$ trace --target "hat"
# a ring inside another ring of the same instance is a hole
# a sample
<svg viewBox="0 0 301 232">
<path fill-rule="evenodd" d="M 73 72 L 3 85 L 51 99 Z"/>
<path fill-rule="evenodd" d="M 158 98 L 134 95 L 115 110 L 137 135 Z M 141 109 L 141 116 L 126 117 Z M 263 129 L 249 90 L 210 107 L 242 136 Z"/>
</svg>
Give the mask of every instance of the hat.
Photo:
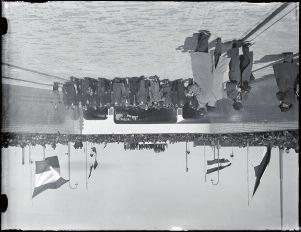
<svg viewBox="0 0 301 232">
<path fill-rule="evenodd" d="M 279 109 L 280 107 L 281 112 L 285 112 L 289 111 L 292 106 L 292 104 L 290 104 L 288 105 L 282 102 L 283 103 L 279 104 Z"/>
<path fill-rule="evenodd" d="M 245 47 L 250 47 L 252 44 L 250 42 L 246 41 L 244 42 L 243 42 L 242 46 Z"/>
</svg>

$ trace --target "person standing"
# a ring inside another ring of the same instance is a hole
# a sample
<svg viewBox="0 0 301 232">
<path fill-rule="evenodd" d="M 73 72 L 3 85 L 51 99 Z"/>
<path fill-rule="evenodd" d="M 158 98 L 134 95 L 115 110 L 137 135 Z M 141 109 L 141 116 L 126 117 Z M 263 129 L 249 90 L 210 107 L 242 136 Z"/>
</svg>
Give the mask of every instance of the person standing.
<svg viewBox="0 0 301 232">
<path fill-rule="evenodd" d="M 201 88 L 199 87 L 197 83 L 192 83 L 194 84 L 189 84 L 185 93 L 186 96 L 190 98 L 195 97 L 196 101 L 197 99 L 198 104 L 196 109 L 197 111 L 202 109 L 203 111 L 204 109 L 205 111 L 207 102 L 205 102 L 203 101 L 204 97 L 203 97 Z"/>
<path fill-rule="evenodd" d="M 129 95 L 130 100 L 130 104 L 132 105 L 136 105 L 137 103 L 137 96 L 139 88 L 139 78 L 137 77 L 131 77 L 133 78 L 129 78 L 129 83 L 130 97 Z"/>
<path fill-rule="evenodd" d="M 152 106 L 152 104 L 156 105 L 160 100 L 161 99 L 160 92 L 160 87 L 159 80 L 157 76 L 154 76 L 150 77 L 150 85 L 149 89 L 150 89 L 149 91 L 150 103 Z"/>
<path fill-rule="evenodd" d="M 144 76 L 141 76 L 139 82 L 139 87 L 137 97 L 137 101 L 139 105 L 144 106 L 146 105 L 146 99 L 147 101 L 146 95 L 147 97 L 146 92 L 146 85 Z"/>
<path fill-rule="evenodd" d="M 283 63 L 278 63 L 273 65 L 274 72 L 276 80 L 277 85 L 279 90 L 276 95 L 280 103 L 279 106 L 281 112 L 285 112 L 289 110 L 292 106 L 295 100 L 295 96 L 296 92 L 295 90 L 296 86 L 296 80 L 299 74 L 299 66 L 293 60 L 293 53 L 291 52 L 290 52 L 283 53 L 284 60 Z"/>
<path fill-rule="evenodd" d="M 229 63 L 229 77 L 230 81 L 236 81 L 237 84 L 240 84 L 241 80 L 240 60 L 239 57 L 239 43 L 237 40 L 233 40 L 232 44 L 232 48 L 229 50 L 227 52 L 228 57 L 231 59 Z"/>
<path fill-rule="evenodd" d="M 205 31 L 199 34 L 203 34 L 203 37 L 208 38 L 208 39 L 201 39 L 203 45 L 199 45 L 195 52 L 190 53 L 191 57 L 191 61 L 193 77 L 194 81 L 198 84 L 198 86 L 201 90 L 199 94 L 196 95 L 201 108 L 207 108 L 207 106 L 215 108 L 216 102 L 224 97 L 224 92 L 223 83 L 229 80 L 228 74 L 229 72 L 229 66 L 230 58 L 221 55 L 222 51 L 221 38 L 217 39 L 216 48 L 215 50 L 208 53 L 208 41 L 210 33 Z M 238 65 L 238 71 L 240 71 Z"/>
<path fill-rule="evenodd" d="M 197 46 L 195 50 L 195 52 L 203 52 L 208 53 L 208 41 L 211 35 L 211 33 L 209 31 L 205 30 L 200 30 L 198 34 Z"/>
<path fill-rule="evenodd" d="M 240 60 L 241 79 L 241 85 L 242 91 L 247 92 L 249 92 L 251 88 L 249 85 L 249 83 L 251 79 L 252 74 L 253 56 L 253 52 L 250 52 L 249 50 L 250 44 L 248 43 L 243 43 L 242 48 L 242 50 L 243 54 L 239 56 Z"/>
<path fill-rule="evenodd" d="M 222 46 L 221 39 L 219 36 L 216 40 L 216 42 L 214 52 L 215 68 L 216 68 L 220 57 L 222 53 Z"/>
</svg>

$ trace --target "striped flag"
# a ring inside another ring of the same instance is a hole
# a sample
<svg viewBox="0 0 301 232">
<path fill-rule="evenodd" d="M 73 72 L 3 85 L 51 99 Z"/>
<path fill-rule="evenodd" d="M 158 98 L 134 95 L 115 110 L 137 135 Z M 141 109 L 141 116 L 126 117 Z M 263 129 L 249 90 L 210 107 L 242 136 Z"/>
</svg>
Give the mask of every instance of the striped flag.
<svg viewBox="0 0 301 232">
<path fill-rule="evenodd" d="M 60 176 L 60 167 L 59 163 L 58 158 L 57 156 L 51 156 L 53 157 L 48 157 L 41 161 L 36 161 L 35 164 L 36 164 L 35 177 L 34 190 L 32 198 L 33 198 L 42 192 L 48 189 L 56 189 L 63 185 L 64 184 L 70 180 L 66 180 Z"/>
<path fill-rule="evenodd" d="M 207 163 L 207 165 L 211 165 L 212 168 L 207 169 L 206 174 L 209 174 L 219 170 L 221 170 L 231 165 L 231 163 L 228 159 L 222 158 L 220 159 L 208 160 Z M 228 163 L 225 165 L 220 165 L 223 163 Z M 212 167 L 212 165 L 215 165 L 215 167 Z M 220 164 L 219 166 L 217 165 Z"/>
<path fill-rule="evenodd" d="M 207 162 L 207 165 L 211 165 L 219 163 L 226 163 L 231 162 L 227 159 L 223 158 L 219 159 L 209 160 Z"/>
<path fill-rule="evenodd" d="M 232 164 L 230 163 L 226 165 L 220 165 L 219 167 L 215 167 L 208 169 L 207 170 L 206 174 L 209 174 L 216 171 L 221 170 L 225 168 L 230 166 Z"/>
</svg>

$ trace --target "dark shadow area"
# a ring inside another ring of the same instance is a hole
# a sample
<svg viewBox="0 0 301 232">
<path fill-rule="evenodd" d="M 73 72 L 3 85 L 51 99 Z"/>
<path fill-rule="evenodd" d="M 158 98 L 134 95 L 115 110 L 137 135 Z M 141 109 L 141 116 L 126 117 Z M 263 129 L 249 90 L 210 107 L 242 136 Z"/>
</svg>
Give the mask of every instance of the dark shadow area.
<svg viewBox="0 0 301 232">
<path fill-rule="evenodd" d="M 115 107 L 115 112 L 114 119 L 115 123 L 127 123 L 131 124 L 148 123 L 175 123 L 177 120 L 176 110 L 174 109 L 167 109 L 163 108 L 161 109 L 157 109 L 151 108 L 146 110 L 144 109 L 131 107 L 127 108 L 117 107 L 116 109 Z"/>
<path fill-rule="evenodd" d="M 108 107 L 100 107 L 96 109 L 92 108 L 88 108 L 88 109 L 83 111 L 83 116 L 85 120 L 103 120 L 107 119 L 108 111 Z"/>
</svg>

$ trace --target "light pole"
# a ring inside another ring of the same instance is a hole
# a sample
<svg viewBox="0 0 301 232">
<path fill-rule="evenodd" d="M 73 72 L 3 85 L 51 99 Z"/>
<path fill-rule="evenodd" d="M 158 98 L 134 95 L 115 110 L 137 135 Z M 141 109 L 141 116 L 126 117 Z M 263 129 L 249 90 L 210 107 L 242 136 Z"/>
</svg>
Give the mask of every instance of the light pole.
<svg viewBox="0 0 301 232">
<path fill-rule="evenodd" d="M 211 179 L 212 186 L 213 185 L 218 185 L 219 183 L 219 170 L 220 166 L 219 159 L 219 141 L 217 141 L 217 147 L 218 159 L 217 157 L 218 161 L 218 179 L 216 183 L 212 182 L 215 180 Z M 215 148 L 214 150 L 214 157 L 215 155 Z"/>
<path fill-rule="evenodd" d="M 280 149 L 279 150 L 279 169 L 280 185 L 280 209 L 281 225 L 281 231 L 283 228 L 283 156 L 284 150 Z"/>
<path fill-rule="evenodd" d="M 190 152 L 187 147 L 188 142 L 186 140 L 186 172 L 188 172 L 188 154 L 190 154 Z"/>
<path fill-rule="evenodd" d="M 69 184 L 69 188 L 72 189 L 76 189 L 78 186 L 78 182 L 75 182 L 75 186 L 72 186 L 71 183 L 71 169 L 70 171 L 71 167 L 71 163 L 70 165 L 71 161 L 71 156 L 70 147 L 70 143 L 68 140 L 68 154 L 67 152 L 68 158 L 68 168 Z"/>
</svg>

